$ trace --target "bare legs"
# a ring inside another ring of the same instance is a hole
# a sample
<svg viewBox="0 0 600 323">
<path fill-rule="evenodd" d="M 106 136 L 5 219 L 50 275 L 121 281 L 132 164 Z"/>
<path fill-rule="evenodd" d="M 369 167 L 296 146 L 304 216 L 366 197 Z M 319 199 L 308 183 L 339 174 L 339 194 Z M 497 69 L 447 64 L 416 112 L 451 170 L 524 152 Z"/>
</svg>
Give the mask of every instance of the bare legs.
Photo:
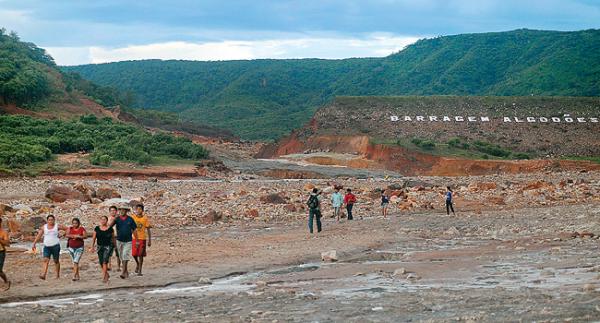
<svg viewBox="0 0 600 323">
<path fill-rule="evenodd" d="M 134 257 L 134 259 L 136 262 L 136 267 L 135 272 L 138 276 L 142 276 L 142 270 L 144 257 L 140 256 L 138 257 Z"/>
<path fill-rule="evenodd" d="M 109 280 L 108 265 L 109 264 L 105 263 L 101 265 L 102 270 L 103 274 L 103 281 L 104 283 L 108 283 Z"/>
<path fill-rule="evenodd" d="M 41 279 L 45 281 L 48 270 L 50 259 L 51 258 L 44 258 L 44 262 L 42 268 L 42 272 L 39 277 Z M 56 275 L 56 279 L 59 279 L 60 277 L 60 263 L 58 260 L 54 260 Z"/>
<path fill-rule="evenodd" d="M 6 286 L 5 287 L 3 290 L 6 291 L 10 289 L 11 283 L 8 279 L 6 275 L 3 271 L 0 271 L 0 277 L 4 282 Z"/>
<path fill-rule="evenodd" d="M 121 275 L 120 274 L 120 278 L 124 279 L 129 277 L 128 268 L 128 261 L 124 260 L 122 262 L 123 271 Z"/>
<path fill-rule="evenodd" d="M 79 265 L 78 263 L 74 263 L 73 266 L 74 276 L 73 281 L 78 281 L 80 279 L 79 270 Z"/>
</svg>

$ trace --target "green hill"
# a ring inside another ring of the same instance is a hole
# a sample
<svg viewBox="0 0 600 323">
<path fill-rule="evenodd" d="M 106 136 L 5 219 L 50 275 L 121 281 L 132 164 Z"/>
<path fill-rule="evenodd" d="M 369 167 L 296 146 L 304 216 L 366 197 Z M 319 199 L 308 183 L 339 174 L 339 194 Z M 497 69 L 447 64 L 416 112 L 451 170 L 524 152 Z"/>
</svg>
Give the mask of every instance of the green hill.
<svg viewBox="0 0 600 323">
<path fill-rule="evenodd" d="M 50 55 L 34 44 L 21 41 L 15 33 L 7 34 L 5 30 L 0 28 L 0 176 L 6 174 L 32 174 L 52 168 L 55 155 L 78 152 L 90 153 L 89 158 L 91 163 L 106 166 L 110 165 L 112 160 L 145 164 L 170 160 L 192 161 L 208 157 L 208 151 L 184 137 L 178 137 L 166 132 L 148 132 L 140 124 L 177 131 L 188 130 L 197 134 L 219 135 L 228 133 L 212 128 L 203 128 L 197 124 L 182 121 L 177 115 L 166 113 L 141 111 L 127 108 L 127 99 L 130 95 L 108 87 L 100 86 L 82 78 L 77 73 L 60 71 Z M 117 111 L 127 115 L 135 122 L 124 122 Z M 118 110 L 106 108 L 111 106 L 122 106 Z"/>
<path fill-rule="evenodd" d="M 490 95 L 600 96 L 600 29 L 571 32 L 518 30 L 508 32 L 455 35 L 421 40 L 400 52 L 384 58 L 366 58 L 337 60 L 303 59 L 203 62 L 193 61 L 169 61 L 151 60 L 64 67 L 68 71 L 74 71 L 97 83 L 136 93 L 136 106 L 180 113 L 186 118 L 232 130 L 236 134 L 249 139 L 276 139 L 307 122 L 316 109 L 336 96 L 345 95 Z"/>
</svg>

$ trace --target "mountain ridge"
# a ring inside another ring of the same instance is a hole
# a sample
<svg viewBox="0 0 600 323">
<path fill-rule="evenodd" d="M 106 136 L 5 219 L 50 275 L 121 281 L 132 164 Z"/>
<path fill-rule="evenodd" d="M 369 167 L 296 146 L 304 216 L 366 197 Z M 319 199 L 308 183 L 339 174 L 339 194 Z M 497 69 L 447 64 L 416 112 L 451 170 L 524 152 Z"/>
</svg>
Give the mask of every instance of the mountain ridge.
<svg viewBox="0 0 600 323">
<path fill-rule="evenodd" d="M 185 118 L 225 128 L 246 139 L 273 140 L 281 137 L 308 121 L 316 110 L 337 96 L 404 95 L 491 95 L 600 96 L 600 30 L 587 30 L 571 32 L 540 31 L 520 29 L 515 31 L 445 36 L 420 40 L 397 53 L 381 58 L 351 58 L 339 60 L 305 59 L 217 61 L 213 62 L 161 60 L 134 61 L 65 67 L 64 70 L 75 71 L 95 82 L 135 93 L 139 99 L 137 107 L 179 112 Z"/>
</svg>

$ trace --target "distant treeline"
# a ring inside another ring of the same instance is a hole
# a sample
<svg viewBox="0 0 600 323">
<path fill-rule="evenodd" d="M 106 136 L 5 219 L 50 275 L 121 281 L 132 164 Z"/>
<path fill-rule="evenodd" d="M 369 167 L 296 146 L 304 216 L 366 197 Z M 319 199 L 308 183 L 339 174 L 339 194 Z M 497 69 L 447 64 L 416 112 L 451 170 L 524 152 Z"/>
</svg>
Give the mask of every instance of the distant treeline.
<svg viewBox="0 0 600 323">
<path fill-rule="evenodd" d="M 237 135 L 250 139 L 275 139 L 306 123 L 317 108 L 337 95 L 439 95 L 600 96 L 600 29 L 571 32 L 518 30 L 508 32 L 457 35 L 420 40 L 399 53 L 383 58 L 366 58 L 337 60 L 303 59 L 204 62 L 147 60 L 67 67 L 62 69 L 77 72 L 93 82 L 135 94 L 134 106 L 177 112 L 186 119 L 229 129 Z"/>
</svg>

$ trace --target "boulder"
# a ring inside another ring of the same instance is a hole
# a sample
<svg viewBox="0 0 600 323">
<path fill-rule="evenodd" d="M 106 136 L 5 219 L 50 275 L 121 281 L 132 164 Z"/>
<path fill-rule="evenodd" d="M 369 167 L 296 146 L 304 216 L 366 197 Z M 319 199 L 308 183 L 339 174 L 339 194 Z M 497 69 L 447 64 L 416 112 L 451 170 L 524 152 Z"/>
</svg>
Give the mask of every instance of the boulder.
<svg viewBox="0 0 600 323">
<path fill-rule="evenodd" d="M 78 200 L 83 202 L 91 200 L 91 197 L 87 197 L 79 191 L 67 186 L 63 186 L 53 185 L 48 188 L 45 193 L 45 197 L 49 199 L 53 202 L 60 203 L 64 202 L 67 200 Z"/>
<path fill-rule="evenodd" d="M 489 190 L 493 190 L 497 189 L 497 184 L 494 182 L 477 182 L 475 183 L 471 183 L 468 187 L 469 191 L 474 192 L 479 192 Z"/>
<path fill-rule="evenodd" d="M 21 214 L 33 214 L 34 212 L 34 211 L 30 206 L 23 204 L 18 204 L 13 206 L 12 207 L 12 208 L 14 212 L 18 212 Z"/>
<path fill-rule="evenodd" d="M 250 209 L 245 212 L 245 214 L 247 217 L 251 217 L 254 218 L 259 216 L 259 213 L 257 209 Z"/>
<path fill-rule="evenodd" d="M 80 192 L 85 196 L 86 200 L 87 201 L 91 201 L 92 197 L 96 197 L 96 192 L 94 188 L 90 185 L 88 183 L 83 182 L 79 183 L 78 183 L 73 186 L 74 189 Z"/>
<path fill-rule="evenodd" d="M 214 210 L 210 210 L 210 211 L 200 218 L 201 223 L 206 224 L 212 224 L 222 219 L 222 215 L 221 213 Z"/>
<path fill-rule="evenodd" d="M 336 250 L 331 250 L 329 251 L 323 252 L 321 253 L 321 257 L 322 261 L 329 262 L 336 262 L 338 259 Z"/>
<path fill-rule="evenodd" d="M 1 216 L 7 213 L 12 213 L 16 211 L 11 207 L 11 206 L 0 203 L 0 216 Z"/>
<path fill-rule="evenodd" d="M 126 203 L 128 204 L 130 201 L 129 199 L 121 198 L 112 198 L 114 199 L 109 199 L 102 202 L 100 205 L 107 207 L 109 207 L 115 205 L 115 206 L 119 204 Z"/>
<path fill-rule="evenodd" d="M 284 207 L 286 211 L 293 213 L 298 211 L 297 210 L 297 209 L 295 205 L 293 204 L 286 204 Z"/>
<path fill-rule="evenodd" d="M 113 188 L 106 186 L 104 186 L 99 188 L 96 192 L 96 197 L 101 200 L 103 201 L 108 199 L 117 198 L 121 198 L 121 194 L 119 193 Z"/>
<path fill-rule="evenodd" d="M 274 193 L 266 195 L 260 197 L 260 201 L 264 203 L 271 204 L 287 204 L 287 201 L 285 197 L 278 193 Z"/>
</svg>

